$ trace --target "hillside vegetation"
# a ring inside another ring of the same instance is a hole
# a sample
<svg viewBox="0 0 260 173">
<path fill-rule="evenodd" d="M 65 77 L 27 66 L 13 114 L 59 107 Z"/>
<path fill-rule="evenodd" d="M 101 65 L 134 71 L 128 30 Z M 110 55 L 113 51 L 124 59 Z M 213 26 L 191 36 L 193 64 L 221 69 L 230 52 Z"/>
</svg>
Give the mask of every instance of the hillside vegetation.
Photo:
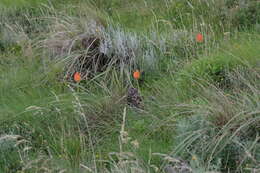
<svg viewBox="0 0 260 173">
<path fill-rule="evenodd" d="M 103 173 L 213 173 L 228 172 L 255 173 L 260 171 L 260 10 L 260 1 L 255 0 L 84 0 L 51 1 L 45 0 L 0 0 L 0 173 Z"/>
</svg>

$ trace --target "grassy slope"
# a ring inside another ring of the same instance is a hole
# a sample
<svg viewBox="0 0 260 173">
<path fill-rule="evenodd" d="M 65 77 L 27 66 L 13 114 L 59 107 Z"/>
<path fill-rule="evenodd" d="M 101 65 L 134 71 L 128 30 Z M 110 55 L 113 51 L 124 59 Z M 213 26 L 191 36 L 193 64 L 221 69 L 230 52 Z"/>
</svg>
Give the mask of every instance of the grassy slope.
<svg viewBox="0 0 260 173">
<path fill-rule="evenodd" d="M 1 55 L 0 68 L 1 75 L 0 92 L 0 106 L 1 134 L 19 134 L 29 141 L 33 151 L 29 154 L 28 158 L 33 159 L 42 153 L 53 155 L 52 164 L 40 165 L 44 167 L 55 165 L 70 170 L 73 164 L 76 168 L 80 162 L 89 166 L 88 156 L 93 161 L 91 150 L 92 146 L 88 135 L 82 135 L 81 127 L 82 117 L 78 115 L 78 111 L 86 115 L 107 118 L 104 114 L 108 115 L 109 121 L 102 122 L 102 118 L 94 123 L 92 139 L 100 144 L 94 147 L 96 159 L 103 158 L 107 159 L 108 153 L 119 150 L 118 138 L 121 124 L 124 104 L 110 108 L 112 103 L 121 99 L 116 88 L 109 92 L 93 89 L 88 92 L 79 92 L 73 93 L 62 83 L 56 82 L 55 74 L 45 72 L 42 68 L 40 60 L 36 58 L 30 59 L 12 51 Z M 180 120 L 180 115 L 185 116 L 186 107 L 181 105 L 193 103 L 203 105 L 203 97 L 193 93 L 202 92 L 196 87 L 190 87 L 185 90 L 185 86 L 191 86 L 190 82 L 200 78 L 219 83 L 224 74 L 218 76 L 219 72 L 236 68 L 240 64 L 244 65 L 249 69 L 257 69 L 259 64 L 259 34 L 239 34 L 239 38 L 223 43 L 224 47 L 214 52 L 209 56 L 193 59 L 181 69 L 175 70 L 175 75 L 170 75 L 161 71 L 159 75 L 165 77 L 149 81 L 141 88 L 146 104 L 145 112 L 137 112 L 127 108 L 127 117 L 126 130 L 132 139 L 136 139 L 140 145 L 138 149 L 134 149 L 131 144 L 124 145 L 124 151 L 133 151 L 144 165 L 149 162 L 158 166 L 162 163 L 161 159 L 154 157 L 150 160 L 150 152 L 157 153 L 171 153 L 175 145 L 176 121 Z M 153 15 L 152 8 L 145 8 L 143 1 L 125 4 L 120 1 L 114 1 L 111 18 L 122 24 L 135 30 L 146 30 L 150 24 L 154 21 L 153 17 L 161 15 Z M 20 163 L 17 153 L 13 153 L 14 158 L 3 157 L 0 169 L 7 173 L 11 169 L 16 169 Z M 137 13 L 129 13 L 126 9 L 130 7 L 135 9 Z M 158 4 L 154 1 L 151 6 L 156 9 Z M 0 150 L 6 154 L 8 150 Z M 76 101 L 80 97 L 80 104 Z M 100 2 L 100 8 L 104 8 Z M 83 138 L 87 140 L 82 142 Z"/>
</svg>

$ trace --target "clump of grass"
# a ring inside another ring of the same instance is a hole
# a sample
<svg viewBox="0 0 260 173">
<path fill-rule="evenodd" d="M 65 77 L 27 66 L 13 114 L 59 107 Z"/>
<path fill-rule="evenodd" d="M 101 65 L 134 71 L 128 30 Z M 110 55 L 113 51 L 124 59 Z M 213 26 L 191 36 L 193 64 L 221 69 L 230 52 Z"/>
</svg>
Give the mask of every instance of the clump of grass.
<svg viewBox="0 0 260 173">
<path fill-rule="evenodd" d="M 165 34 L 161 34 L 154 32 L 144 35 L 138 34 L 121 29 L 119 26 L 109 25 L 105 25 L 93 19 L 77 18 L 65 15 L 56 17 L 61 22 L 54 21 L 50 28 L 50 31 L 46 39 L 42 41 L 42 47 L 47 55 L 58 61 L 65 62 L 65 69 L 66 73 L 65 78 L 71 79 L 71 77 L 76 71 L 81 72 L 85 79 L 90 78 L 104 72 L 106 77 L 113 70 L 115 70 L 120 74 L 121 79 L 130 81 L 131 73 L 134 69 L 150 72 L 157 70 L 166 71 L 174 64 L 179 61 L 193 57 L 197 57 L 203 51 L 214 42 L 210 35 L 204 36 L 205 44 L 198 44 L 195 40 L 196 31 L 182 31 L 174 30 Z M 165 69 L 164 63 L 167 63 L 167 69 Z"/>
<path fill-rule="evenodd" d="M 156 63 L 155 57 L 151 57 L 155 52 L 153 47 L 145 38 L 134 33 L 123 31 L 119 27 L 109 26 L 105 26 L 98 22 L 92 19 L 87 20 L 68 16 L 63 17 L 59 16 L 59 22 L 56 21 L 51 27 L 51 31 L 43 42 L 43 48 L 45 48 L 47 53 L 58 61 L 66 61 L 65 70 L 67 71 L 65 76 L 71 79 L 71 75 L 77 71 L 82 73 L 86 78 L 90 78 L 100 73 L 104 72 L 108 73 L 112 70 L 117 70 L 122 78 L 123 76 L 130 80 L 131 70 L 144 67 L 143 63 L 146 62 L 150 68 L 152 66 Z M 150 48 L 143 54 L 144 47 Z"/>
<path fill-rule="evenodd" d="M 239 81 L 248 89 L 237 88 L 235 93 L 228 94 L 219 89 L 215 88 L 208 89 L 204 88 L 204 91 L 198 100 L 199 104 L 194 105 L 196 110 L 191 117 L 184 118 L 177 123 L 177 131 L 179 144 L 176 148 L 175 153 L 180 153 L 185 158 L 189 157 L 193 154 L 198 155 L 207 167 L 216 164 L 220 161 L 222 171 L 244 171 L 249 167 L 253 170 L 259 169 L 257 165 L 259 164 L 258 153 L 259 133 L 259 89 L 257 82 L 259 79 L 259 71 L 250 71 L 251 74 L 256 74 L 246 79 L 238 72 L 235 72 L 236 76 L 240 76 Z"/>
</svg>

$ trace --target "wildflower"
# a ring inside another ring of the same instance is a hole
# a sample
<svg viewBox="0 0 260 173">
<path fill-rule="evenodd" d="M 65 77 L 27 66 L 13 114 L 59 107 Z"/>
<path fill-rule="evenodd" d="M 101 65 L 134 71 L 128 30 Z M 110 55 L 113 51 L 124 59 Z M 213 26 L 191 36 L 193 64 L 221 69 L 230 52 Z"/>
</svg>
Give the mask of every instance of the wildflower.
<svg viewBox="0 0 260 173">
<path fill-rule="evenodd" d="M 74 75 L 74 81 L 76 82 L 80 82 L 81 80 L 81 74 L 79 72 L 75 72 Z"/>
<path fill-rule="evenodd" d="M 137 80 L 139 79 L 141 75 L 139 70 L 137 70 L 133 73 L 133 77 Z"/>
<path fill-rule="evenodd" d="M 203 41 L 203 36 L 200 32 L 198 35 L 197 33 L 196 40 L 198 43 L 202 43 Z"/>
</svg>

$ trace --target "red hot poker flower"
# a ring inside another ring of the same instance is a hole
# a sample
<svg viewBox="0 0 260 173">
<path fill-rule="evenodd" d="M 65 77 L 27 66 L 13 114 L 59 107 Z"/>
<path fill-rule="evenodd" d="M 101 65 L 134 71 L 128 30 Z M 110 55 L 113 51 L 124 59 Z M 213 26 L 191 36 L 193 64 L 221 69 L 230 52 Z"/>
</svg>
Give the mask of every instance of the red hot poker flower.
<svg viewBox="0 0 260 173">
<path fill-rule="evenodd" d="M 80 82 L 81 80 L 81 74 L 79 72 L 75 72 L 73 78 L 74 76 L 74 81 L 76 82 Z"/>
<path fill-rule="evenodd" d="M 203 41 L 203 36 L 200 32 L 198 35 L 197 33 L 196 40 L 197 42 L 202 43 Z"/>
<path fill-rule="evenodd" d="M 136 70 L 133 74 L 134 79 L 138 80 L 139 79 L 141 75 L 139 70 Z"/>
</svg>

